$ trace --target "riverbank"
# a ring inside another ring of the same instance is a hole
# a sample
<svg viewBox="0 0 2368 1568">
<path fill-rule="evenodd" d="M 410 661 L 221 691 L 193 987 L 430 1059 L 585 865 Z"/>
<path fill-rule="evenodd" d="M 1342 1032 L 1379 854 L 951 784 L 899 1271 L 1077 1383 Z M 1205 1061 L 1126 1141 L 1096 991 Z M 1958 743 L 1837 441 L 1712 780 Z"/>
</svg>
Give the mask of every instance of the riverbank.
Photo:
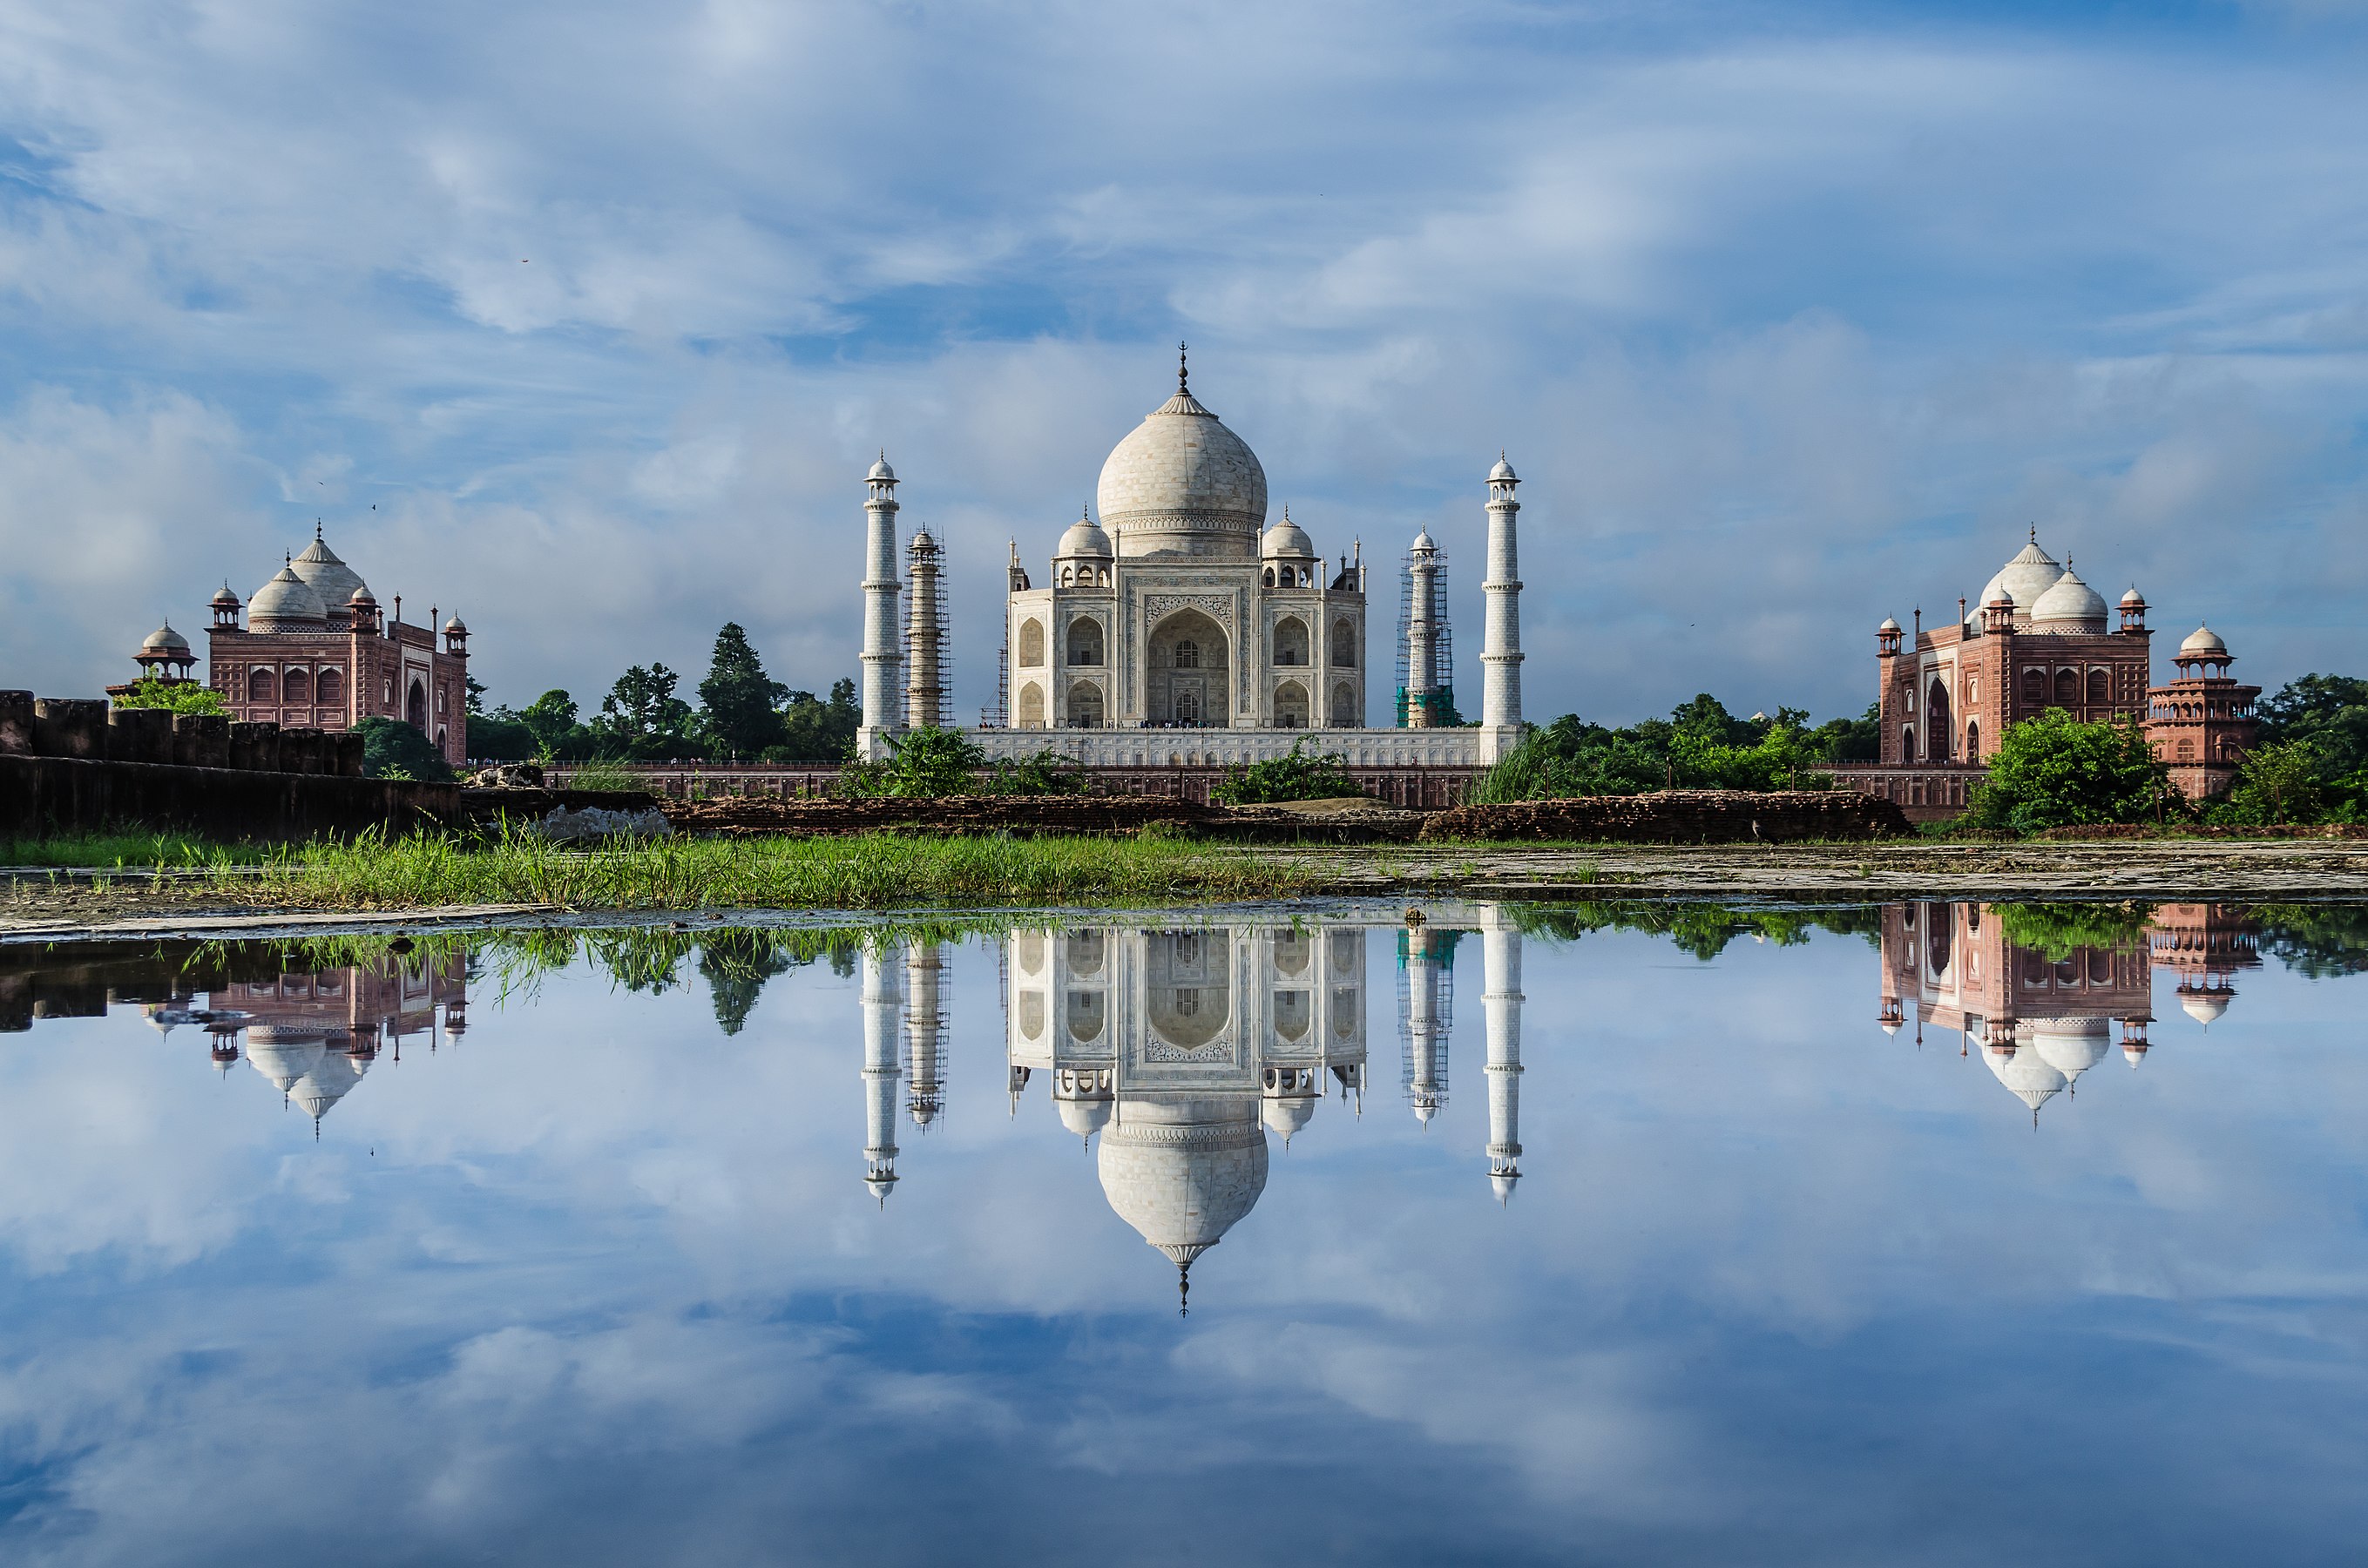
<svg viewBox="0 0 2368 1568">
<path fill-rule="evenodd" d="M 875 836 L 824 839 L 677 839 L 575 850 L 523 840 L 475 849 L 438 837 L 268 851 L 157 845 L 146 865 L 123 851 L 126 841 L 89 841 L 78 869 L 70 846 L 49 846 L 61 864 L 0 872 L 0 937 L 289 917 L 440 918 L 463 911 L 514 917 L 605 911 L 860 910 L 1017 905 L 1112 908 L 1339 897 L 1524 901 L 1619 898 L 1859 902 L 1916 897 L 1998 900 L 2099 898 L 2158 902 L 2368 898 L 2368 843 L 2357 840 L 2191 840 L 1957 844 L 1924 841 L 1789 846 L 1255 846 L 1146 839 Z M 111 847 L 115 865 L 90 866 Z"/>
</svg>

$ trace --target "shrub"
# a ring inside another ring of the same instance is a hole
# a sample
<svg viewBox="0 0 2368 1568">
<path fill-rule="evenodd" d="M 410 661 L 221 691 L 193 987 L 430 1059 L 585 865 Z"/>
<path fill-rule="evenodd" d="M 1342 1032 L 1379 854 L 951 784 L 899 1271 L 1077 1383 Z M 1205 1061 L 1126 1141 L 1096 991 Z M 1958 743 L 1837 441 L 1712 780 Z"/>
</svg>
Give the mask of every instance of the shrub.
<svg viewBox="0 0 2368 1568">
<path fill-rule="evenodd" d="M 996 762 L 986 783 L 987 792 L 1021 795 L 1081 795 L 1088 791 L 1089 777 L 1079 763 L 1046 748 L 1027 758 Z"/>
<path fill-rule="evenodd" d="M 2327 804 L 2322 778 L 2323 758 L 2314 745 L 2305 741 L 2288 741 L 2260 746 L 2246 756 L 2224 802 L 2212 812 L 2214 820 L 2240 824 L 2302 824 L 2320 820 Z"/>
<path fill-rule="evenodd" d="M 1985 782 L 1975 790 L 1963 824 L 1977 828 L 2002 828 L 2026 834 L 2086 824 L 2126 824 L 2159 817 L 2169 798 L 2163 767 L 2157 762 L 2138 722 L 2082 722 L 2058 708 L 2005 730 Z"/>
<path fill-rule="evenodd" d="M 207 686 L 191 681 L 166 682 L 149 676 L 136 682 L 127 690 L 113 697 L 114 706 L 119 709 L 163 710 L 178 714 L 225 715 L 230 711 L 221 693 Z"/>
<path fill-rule="evenodd" d="M 881 795 L 926 798 L 954 796 L 980 792 L 978 775 L 988 767 L 985 753 L 958 730 L 924 727 L 889 737 L 892 756 L 885 763 L 851 763 L 839 774 L 838 793 L 848 796 Z"/>
<path fill-rule="evenodd" d="M 1309 741 L 1302 739 L 1283 756 L 1229 769 L 1225 778 L 1212 788 L 1212 799 L 1220 804 L 1237 805 L 1345 798 L 1364 793 L 1346 771 L 1346 757 L 1332 754 L 1307 751 Z"/>
<path fill-rule="evenodd" d="M 406 722 L 381 716 L 365 717 L 355 728 L 364 738 L 364 773 L 372 778 L 448 781 L 453 777 L 451 768 L 425 734 Z"/>
</svg>

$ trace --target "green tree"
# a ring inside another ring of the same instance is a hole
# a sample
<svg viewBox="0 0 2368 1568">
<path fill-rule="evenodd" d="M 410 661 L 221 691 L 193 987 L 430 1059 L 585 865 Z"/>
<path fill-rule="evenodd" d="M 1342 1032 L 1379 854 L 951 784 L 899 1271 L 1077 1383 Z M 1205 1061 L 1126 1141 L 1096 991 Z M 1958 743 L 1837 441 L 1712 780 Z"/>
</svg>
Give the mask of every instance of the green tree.
<svg viewBox="0 0 2368 1568">
<path fill-rule="evenodd" d="M 364 738 L 364 772 L 367 777 L 446 782 L 453 777 L 451 768 L 427 735 L 407 722 L 381 716 L 370 716 L 354 726 Z"/>
<path fill-rule="evenodd" d="M 856 682 L 843 677 L 833 684 L 825 699 L 806 691 L 788 691 L 780 711 L 781 740 L 764 753 L 769 761 L 840 760 L 849 756 L 861 720 Z"/>
<path fill-rule="evenodd" d="M 631 758 L 641 760 L 691 756 L 698 750 L 689 733 L 693 712 L 689 705 L 674 695 L 680 677 L 660 662 L 648 667 L 633 665 L 615 682 L 591 728 L 600 744 Z"/>
<path fill-rule="evenodd" d="M 2262 743 L 2308 742 L 2315 748 L 2329 776 L 2344 776 L 2368 768 L 2368 679 L 2309 674 L 2291 682 L 2259 703 Z"/>
<path fill-rule="evenodd" d="M 221 693 L 207 686 L 191 681 L 167 682 L 150 676 L 133 683 L 129 689 L 113 697 L 115 708 L 163 710 L 178 714 L 227 715 L 230 710 Z"/>
<path fill-rule="evenodd" d="M 2166 803 L 2165 770 L 2155 759 L 2140 724 L 2134 720 L 2083 723 L 2058 708 L 2010 727 L 2003 733 L 1985 782 L 1975 790 L 1965 820 L 1969 825 L 2033 833 L 2062 826 L 2140 822 L 2158 815 Z"/>
<path fill-rule="evenodd" d="M 566 690 L 555 688 L 545 692 L 518 716 L 531 734 L 537 752 L 552 756 L 564 755 L 578 729 L 578 706 Z"/>
<path fill-rule="evenodd" d="M 2277 824 L 2305 823 L 2318 820 L 2324 807 L 2323 759 L 2314 745 L 2305 740 L 2290 740 L 2259 746 L 2246 756 L 2233 783 L 2219 819 L 2246 824 Z"/>
<path fill-rule="evenodd" d="M 768 676 L 740 625 L 729 621 L 721 628 L 714 645 L 710 672 L 699 687 L 704 729 L 721 749 L 734 757 L 755 757 L 781 740 L 782 722 L 777 706 L 790 694 Z"/>
<path fill-rule="evenodd" d="M 958 730 L 923 727 L 890 738 L 891 758 L 882 764 L 852 766 L 841 774 L 839 788 L 846 794 L 940 798 L 980 792 L 979 775 L 987 767 L 986 755 Z"/>
</svg>

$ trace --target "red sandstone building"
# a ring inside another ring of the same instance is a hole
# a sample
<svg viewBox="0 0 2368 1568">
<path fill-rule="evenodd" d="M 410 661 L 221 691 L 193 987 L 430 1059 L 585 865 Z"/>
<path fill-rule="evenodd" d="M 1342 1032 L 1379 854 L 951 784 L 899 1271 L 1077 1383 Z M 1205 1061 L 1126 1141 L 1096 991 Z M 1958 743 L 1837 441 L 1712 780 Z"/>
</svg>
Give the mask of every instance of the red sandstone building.
<svg viewBox="0 0 2368 1568">
<path fill-rule="evenodd" d="M 2225 790 L 2258 731 L 2252 706 L 2260 688 L 2239 686 L 2226 676 L 2227 650 L 2216 636 L 2202 629 L 2180 648 L 2180 677 L 2168 687 L 2152 687 L 2147 604 L 2134 586 L 2122 597 L 2115 618 L 2101 596 L 2038 545 L 2034 531 L 2026 547 L 2001 568 L 1973 605 L 1960 599 L 1958 622 L 1907 632 L 1890 618 L 1878 629 L 1880 763 L 1837 770 L 1846 783 L 1897 801 L 1918 821 L 1960 812 L 2008 727 L 2058 709 L 2083 722 L 2123 721 L 2145 722 L 2149 741 L 2181 791 L 2198 800 Z"/>
<path fill-rule="evenodd" d="M 404 623 L 399 597 L 390 619 L 360 577 L 329 550 L 316 529 L 316 538 L 303 553 L 293 556 L 244 607 L 227 585 L 212 599 L 213 622 L 209 638 L 209 678 L 239 720 L 273 722 L 289 728 L 347 729 L 372 715 L 403 720 L 430 737 L 448 763 L 466 761 L 466 628 L 457 615 L 443 625 L 440 648 L 435 626 Z"/>
</svg>

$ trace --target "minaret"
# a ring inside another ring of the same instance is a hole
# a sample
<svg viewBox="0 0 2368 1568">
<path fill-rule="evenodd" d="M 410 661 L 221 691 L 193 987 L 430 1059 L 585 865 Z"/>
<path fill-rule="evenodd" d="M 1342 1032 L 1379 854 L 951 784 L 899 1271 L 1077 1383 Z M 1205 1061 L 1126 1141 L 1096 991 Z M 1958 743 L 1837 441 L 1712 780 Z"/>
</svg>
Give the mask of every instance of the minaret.
<svg viewBox="0 0 2368 1568">
<path fill-rule="evenodd" d="M 897 1178 L 894 1169 L 898 1081 L 898 1002 L 895 960 L 892 950 L 873 951 L 867 949 L 861 956 L 861 989 L 864 1021 L 864 1062 L 862 1073 L 866 1103 L 867 1141 L 864 1152 L 867 1187 L 882 1203 Z"/>
<path fill-rule="evenodd" d="M 1409 583 L 1406 638 L 1407 675 L 1404 699 L 1404 727 L 1429 728 L 1437 726 L 1438 688 L 1441 684 L 1439 668 L 1440 620 L 1438 597 L 1438 548 L 1426 529 L 1415 540 L 1408 556 Z"/>
<path fill-rule="evenodd" d="M 1442 1015 L 1439 936 L 1428 928 L 1417 928 L 1401 932 L 1406 952 L 1408 989 L 1407 1028 L 1408 1092 L 1417 1119 L 1427 1126 L 1447 1101 L 1446 1021 Z"/>
<path fill-rule="evenodd" d="M 907 1006 L 905 1027 L 911 1078 L 907 1108 L 915 1124 L 926 1131 L 943 1106 L 941 1079 L 943 948 L 937 942 L 916 942 L 908 948 L 905 962 Z"/>
<path fill-rule="evenodd" d="M 1488 476 L 1487 562 L 1484 588 L 1486 623 L 1483 659 L 1482 760 L 1494 760 L 1517 744 L 1522 722 L 1520 680 L 1521 653 L 1518 599 L 1522 585 L 1519 578 L 1516 518 L 1519 508 L 1516 492 L 1518 479 L 1503 453 Z"/>
<path fill-rule="evenodd" d="M 895 475 L 882 453 L 868 473 L 866 574 L 862 585 L 865 605 L 861 719 L 856 747 L 859 756 L 880 761 L 886 756 L 886 737 L 896 730 L 899 652 L 897 648 L 899 582 L 897 578 Z"/>
<path fill-rule="evenodd" d="M 1521 1151 L 1518 1129 L 1520 1035 L 1522 935 L 1508 920 L 1500 905 L 1484 908 L 1483 931 L 1489 1127 L 1488 1156 L 1491 1185 L 1502 1203 L 1508 1198 L 1520 1175 L 1517 1163 Z"/>
<path fill-rule="evenodd" d="M 941 549 L 924 528 L 916 531 L 907 547 L 907 572 L 912 594 L 907 622 L 904 722 L 907 729 L 942 726 L 951 715 L 944 683 L 945 623 L 939 579 Z"/>
</svg>

